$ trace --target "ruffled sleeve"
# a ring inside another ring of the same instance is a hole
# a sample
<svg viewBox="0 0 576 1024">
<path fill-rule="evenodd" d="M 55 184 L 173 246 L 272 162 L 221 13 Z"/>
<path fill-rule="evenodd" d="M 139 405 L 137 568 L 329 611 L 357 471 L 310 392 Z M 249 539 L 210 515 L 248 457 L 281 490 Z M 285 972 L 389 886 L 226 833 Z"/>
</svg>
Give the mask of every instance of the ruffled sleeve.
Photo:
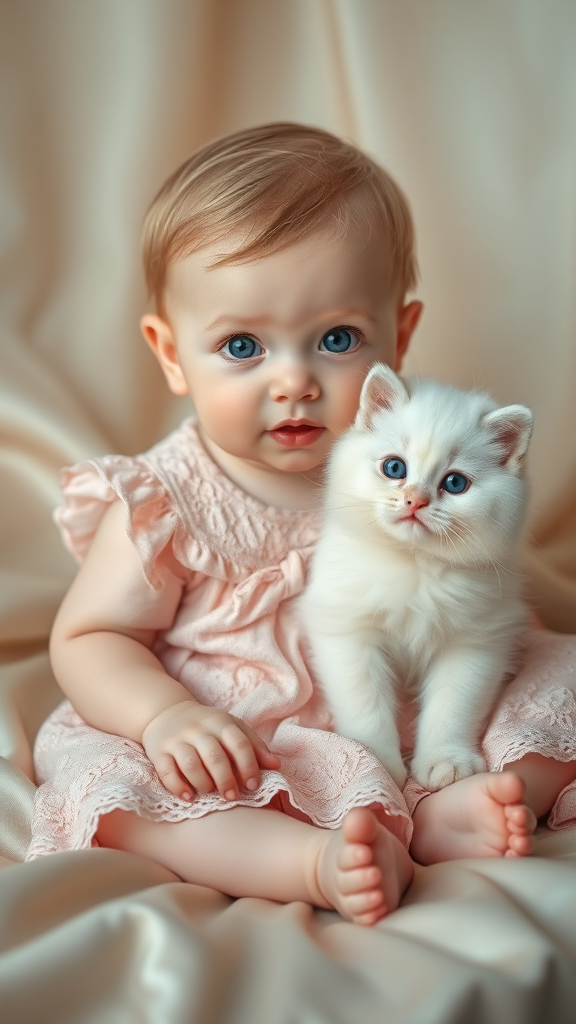
<svg viewBox="0 0 576 1024">
<path fill-rule="evenodd" d="M 100 459 L 85 461 L 62 471 L 61 482 L 64 504 L 54 512 L 54 520 L 60 531 L 65 545 L 79 564 L 83 561 L 105 511 L 113 501 L 119 498 L 123 501 L 126 511 L 126 530 L 140 557 L 145 577 L 155 590 L 161 587 L 162 579 L 157 567 L 158 558 L 181 526 L 168 494 L 159 479 L 145 463 L 137 457 L 108 456 Z"/>
<path fill-rule="evenodd" d="M 268 506 L 244 493 L 226 476 L 206 452 L 192 418 L 187 421 L 148 451 L 136 456 L 110 455 L 85 461 L 62 471 L 63 506 L 53 514 L 66 546 L 78 562 L 83 561 L 107 506 L 118 498 L 125 504 L 126 530 L 140 557 L 145 577 L 155 590 L 163 584 L 158 558 L 169 544 L 186 580 L 194 573 L 233 583 L 240 583 L 256 572 L 280 566 L 292 550 L 297 550 L 307 559 L 318 536 L 319 520 L 317 512 L 294 512 Z"/>
</svg>

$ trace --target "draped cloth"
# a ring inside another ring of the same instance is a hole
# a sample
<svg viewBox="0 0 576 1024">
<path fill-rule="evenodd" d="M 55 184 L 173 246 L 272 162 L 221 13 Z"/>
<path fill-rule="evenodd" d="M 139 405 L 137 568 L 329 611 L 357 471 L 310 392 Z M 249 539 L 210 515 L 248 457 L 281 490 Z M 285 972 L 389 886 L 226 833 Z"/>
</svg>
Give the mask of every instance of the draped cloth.
<svg viewBox="0 0 576 1024">
<path fill-rule="evenodd" d="M 369 0 L 68 0 L 3 0 L 0 4 L 0 260 L 0 542 L 2 578 L 0 588 L 0 1004 L 5 1021 L 87 1022 L 105 1018 L 259 1024 L 294 1020 L 463 1022 L 572 1020 L 576 992 L 575 831 L 539 832 L 537 857 L 522 861 L 461 861 L 420 870 L 399 911 L 368 932 L 306 905 L 237 900 L 182 882 L 154 863 L 103 849 L 60 854 L 25 864 L 34 788 L 30 748 L 41 723 L 61 699 L 45 654 L 51 620 L 75 568 L 51 524 L 60 467 L 112 451 L 129 454 L 144 450 L 188 414 L 188 406 L 169 396 L 153 358 L 139 339 L 137 321 L 145 303 L 137 250 L 144 209 L 168 173 L 194 148 L 218 134 L 268 120 L 291 119 L 326 127 L 353 139 L 386 165 L 409 195 L 416 223 L 425 314 L 405 368 L 463 385 L 485 386 L 503 402 L 522 402 L 534 409 L 536 425 L 530 459 L 532 490 L 529 543 L 524 566 L 533 603 L 548 628 L 576 632 L 576 437 L 573 427 L 576 237 L 574 212 L 576 75 L 576 7 L 561 0 L 526 4 Z"/>
</svg>

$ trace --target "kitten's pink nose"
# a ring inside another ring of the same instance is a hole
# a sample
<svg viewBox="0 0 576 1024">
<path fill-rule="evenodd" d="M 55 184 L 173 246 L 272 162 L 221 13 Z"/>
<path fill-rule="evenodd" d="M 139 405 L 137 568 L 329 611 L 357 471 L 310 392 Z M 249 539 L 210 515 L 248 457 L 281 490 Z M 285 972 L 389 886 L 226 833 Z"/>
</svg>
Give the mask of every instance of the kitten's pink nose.
<svg viewBox="0 0 576 1024">
<path fill-rule="evenodd" d="M 405 503 L 409 511 L 412 515 L 419 509 L 428 505 L 430 501 L 430 497 L 425 493 L 411 488 L 407 488 L 405 494 Z"/>
</svg>

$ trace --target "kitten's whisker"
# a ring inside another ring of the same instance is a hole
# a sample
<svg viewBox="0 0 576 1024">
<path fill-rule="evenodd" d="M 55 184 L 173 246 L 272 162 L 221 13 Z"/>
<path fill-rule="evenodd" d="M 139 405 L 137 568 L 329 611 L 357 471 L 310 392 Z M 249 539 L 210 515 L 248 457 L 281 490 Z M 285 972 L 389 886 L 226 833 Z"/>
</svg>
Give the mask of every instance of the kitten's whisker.
<svg viewBox="0 0 576 1024">
<path fill-rule="evenodd" d="M 498 566 L 504 573 L 508 573 L 512 575 L 525 575 L 523 574 L 515 573 L 506 565 L 500 562 L 491 555 L 490 555 L 486 546 L 478 535 L 474 534 L 473 538 L 481 547 L 486 553 L 489 561 L 494 567 Z M 461 538 L 464 543 L 464 539 L 462 536 Z"/>
<path fill-rule="evenodd" d="M 456 553 L 457 549 L 452 536 L 462 543 L 470 553 L 474 556 L 474 551 L 467 542 L 461 526 L 459 530 L 459 524 L 452 522 L 442 524 L 439 520 L 435 520 L 436 525 L 442 532 L 445 537 L 449 539 Z M 494 561 L 483 544 L 478 537 L 474 537 L 486 553 L 490 562 L 495 566 Z M 474 561 L 478 561 L 475 557 Z"/>
<path fill-rule="evenodd" d="M 458 524 L 454 523 L 450 523 L 448 528 L 453 535 L 463 544 L 472 555 L 474 555 L 474 551 L 467 542 L 465 538 L 465 534 L 458 531 Z M 493 561 L 482 542 L 479 542 L 488 555 L 488 559 L 493 565 Z M 475 537 L 474 539 L 479 539 Z"/>
<path fill-rule="evenodd" d="M 508 567 L 503 564 L 504 563 L 496 562 L 502 569 L 504 571 L 510 574 L 525 578 L 527 578 L 526 574 L 522 573 L 516 573 Z M 500 520 L 486 512 L 482 513 L 500 527 L 505 526 L 505 524 Z M 527 536 L 533 539 L 533 535 L 529 532 Z M 479 543 L 482 543 L 477 535 L 475 538 Z M 491 558 L 494 565 L 495 560 Z"/>
<path fill-rule="evenodd" d="M 477 535 L 473 535 L 475 540 L 484 551 L 490 564 L 492 565 L 497 575 L 500 593 L 502 597 L 502 581 L 498 567 L 499 566 L 504 571 L 506 571 L 506 567 L 496 561 L 490 554 L 486 546 Z M 472 548 L 467 543 L 463 536 L 457 533 L 456 524 L 452 524 L 452 528 L 454 533 L 470 552 L 473 553 Z"/>
<path fill-rule="evenodd" d="M 350 508 L 358 509 L 367 508 L 371 510 L 373 509 L 373 502 L 368 501 L 364 502 L 358 501 L 352 501 L 348 504 L 334 505 L 328 505 L 324 506 L 327 511 L 333 511 Z"/>
<path fill-rule="evenodd" d="M 375 517 L 375 518 L 365 524 L 357 530 L 355 536 L 356 536 L 365 529 L 366 529 L 374 524 L 378 522 L 378 517 Z"/>
<path fill-rule="evenodd" d="M 500 520 L 486 512 L 483 512 L 483 515 L 492 520 L 497 526 L 501 527 L 505 527 L 507 525 Z"/>
<path fill-rule="evenodd" d="M 458 553 L 456 546 L 454 542 L 450 536 L 447 528 L 439 523 L 438 525 L 440 529 L 441 533 L 441 540 L 444 536 L 451 545 L 457 557 Z"/>
<path fill-rule="evenodd" d="M 530 541 L 530 543 L 536 547 L 540 547 L 541 545 L 536 536 L 531 530 L 526 531 L 526 540 Z"/>
</svg>

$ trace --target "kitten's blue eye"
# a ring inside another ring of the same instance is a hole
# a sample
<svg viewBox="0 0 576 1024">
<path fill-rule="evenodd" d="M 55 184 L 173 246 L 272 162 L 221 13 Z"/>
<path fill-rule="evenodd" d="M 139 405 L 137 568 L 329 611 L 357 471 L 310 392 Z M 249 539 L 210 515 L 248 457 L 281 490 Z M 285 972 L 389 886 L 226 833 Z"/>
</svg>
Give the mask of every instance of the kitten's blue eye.
<svg viewBox="0 0 576 1024">
<path fill-rule="evenodd" d="M 461 494 L 468 490 L 471 482 L 467 477 L 459 473 L 454 472 L 446 475 L 440 484 L 440 488 L 451 494 Z"/>
<path fill-rule="evenodd" d="M 225 344 L 222 350 L 224 352 L 235 360 L 243 360 L 252 358 L 255 356 L 262 354 L 263 350 L 261 345 L 251 337 L 244 335 L 236 335 Z"/>
<path fill-rule="evenodd" d="M 353 332 L 345 328 L 335 328 L 324 335 L 320 344 L 320 349 L 326 351 L 337 354 L 348 352 L 357 348 L 359 344 L 359 340 Z"/>
<path fill-rule="evenodd" d="M 401 459 L 394 456 L 383 461 L 381 465 L 382 473 L 387 477 L 394 479 L 404 479 L 407 474 L 407 468 L 405 462 Z"/>
</svg>

